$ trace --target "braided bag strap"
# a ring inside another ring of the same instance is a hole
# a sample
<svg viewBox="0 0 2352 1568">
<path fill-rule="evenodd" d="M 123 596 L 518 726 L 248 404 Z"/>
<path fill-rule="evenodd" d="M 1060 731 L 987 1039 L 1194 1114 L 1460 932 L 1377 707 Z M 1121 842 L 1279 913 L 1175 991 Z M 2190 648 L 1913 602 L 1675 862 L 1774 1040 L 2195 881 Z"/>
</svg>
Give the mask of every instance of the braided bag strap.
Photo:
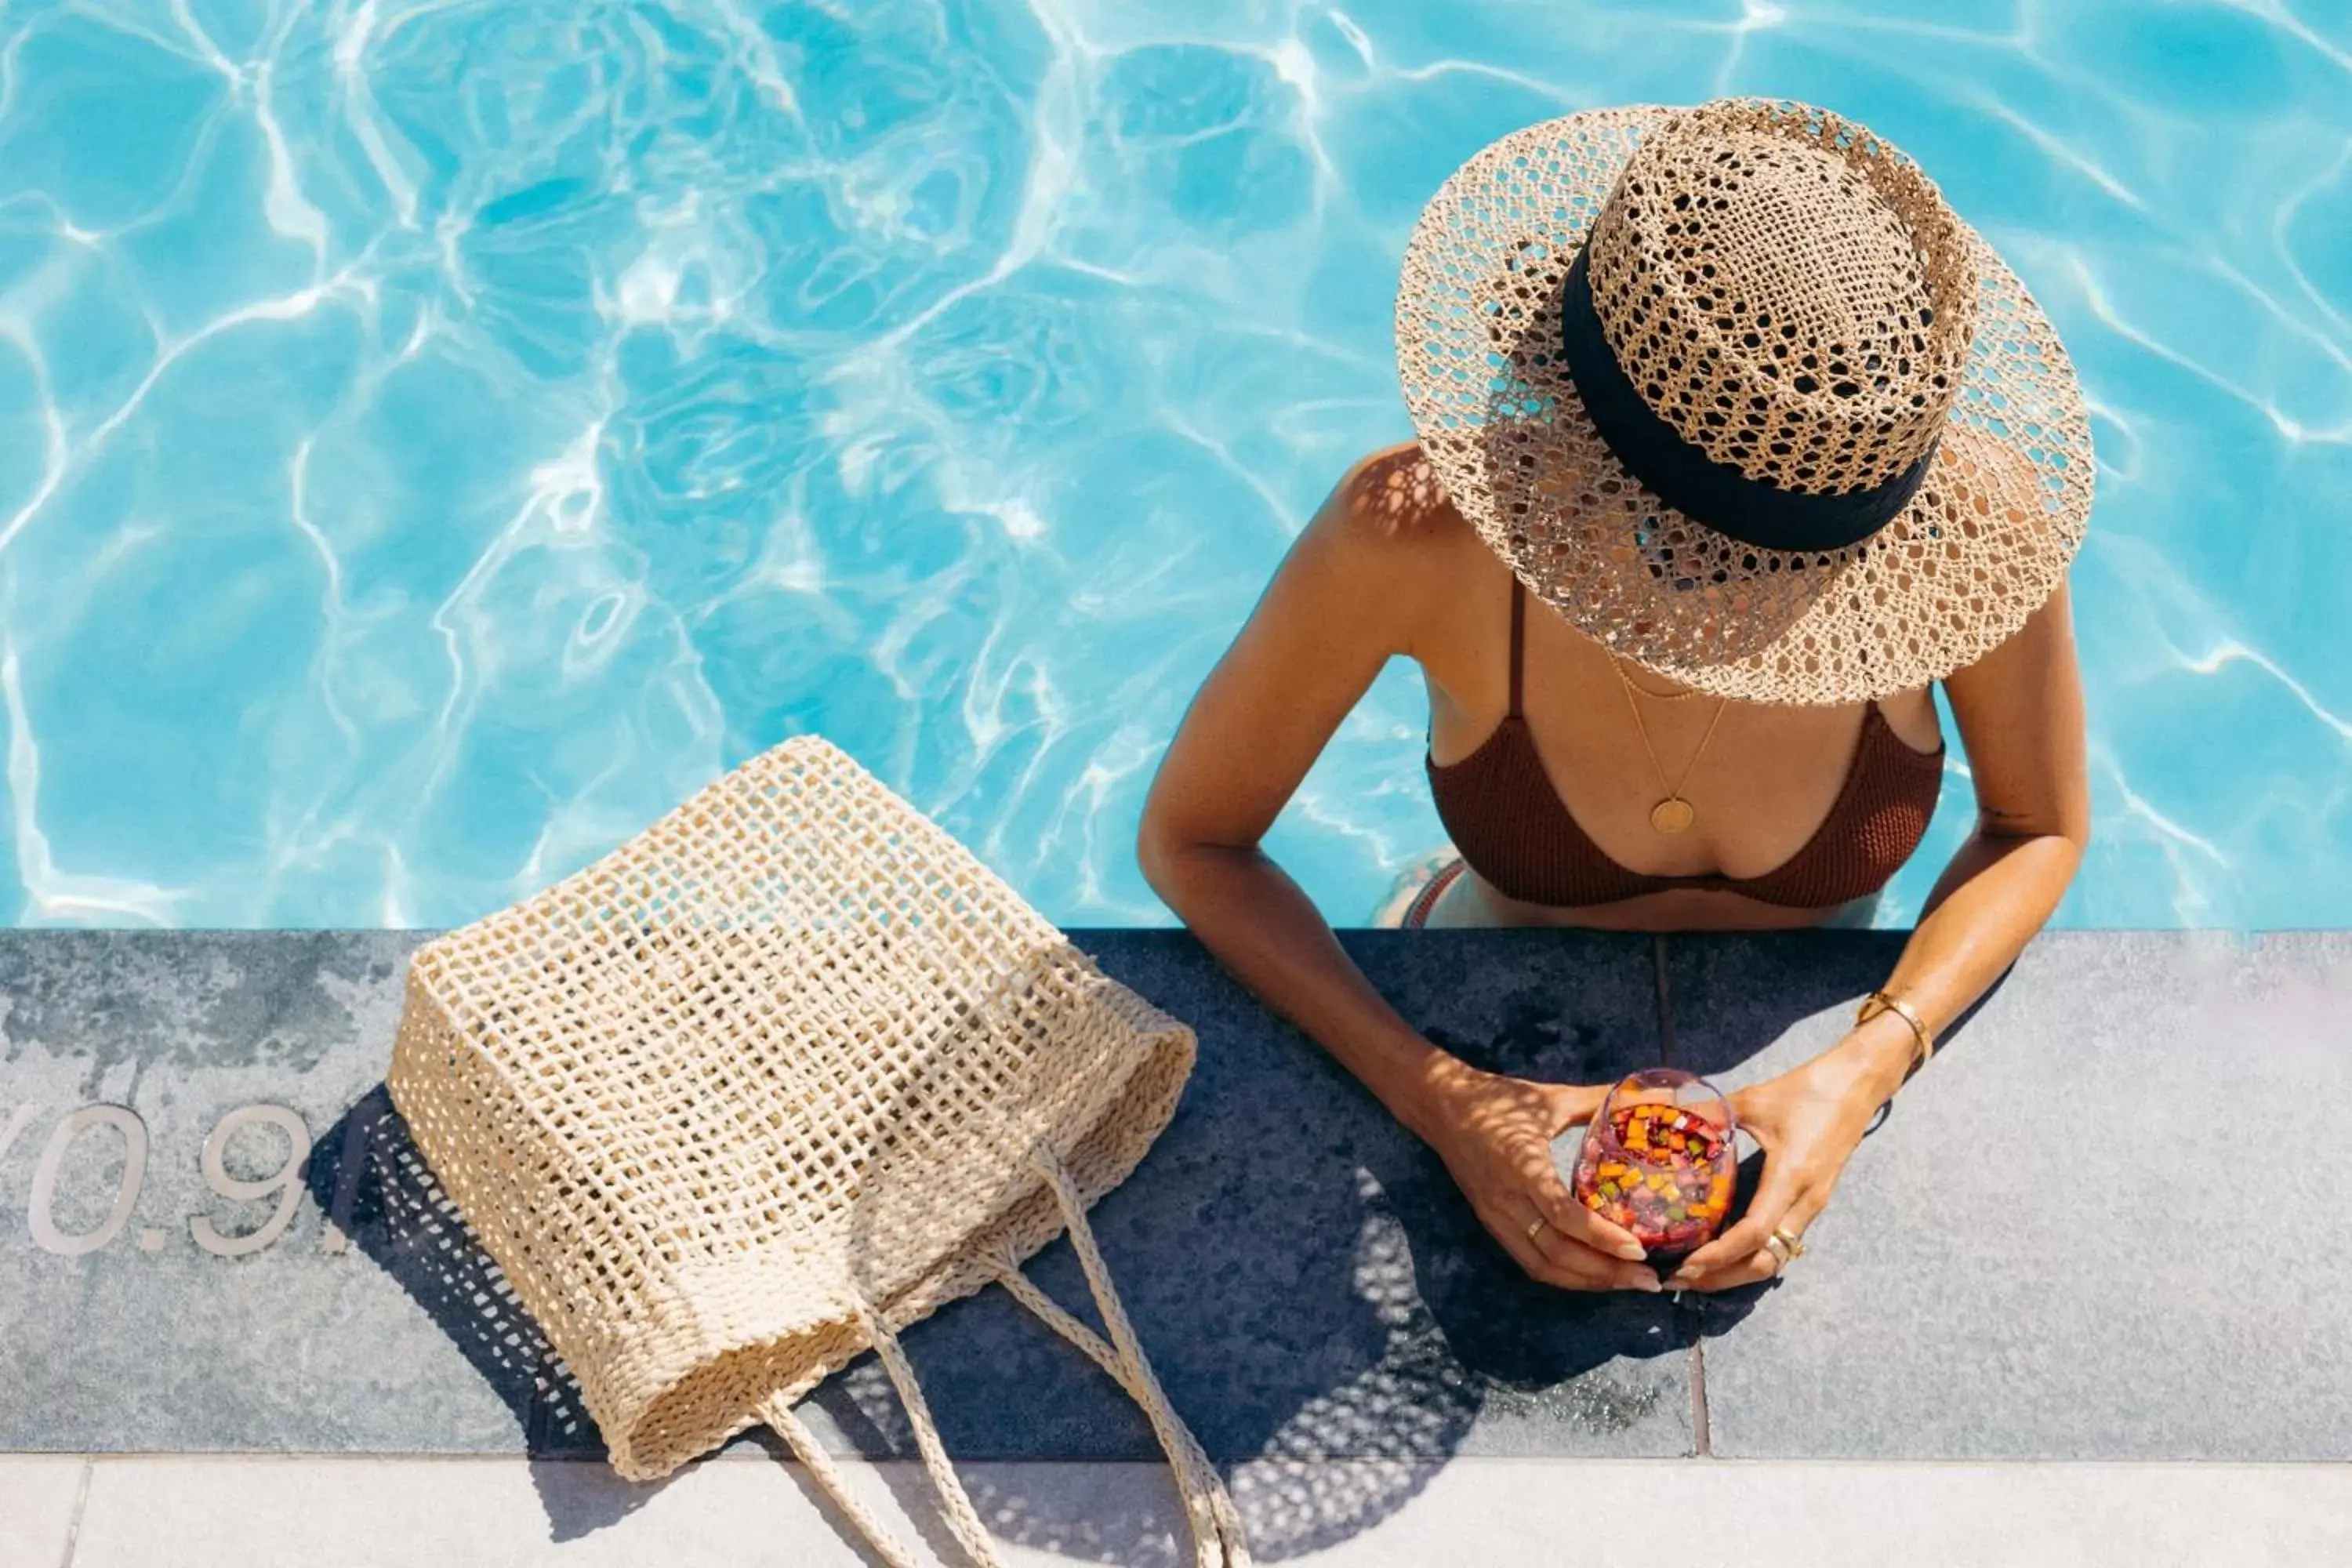
<svg viewBox="0 0 2352 1568">
<path fill-rule="evenodd" d="M 1097 1334 L 1030 1281 L 1012 1258 L 1003 1258 L 996 1276 L 1011 1295 L 1108 1373 L 1141 1406 L 1166 1454 L 1187 1512 L 1197 1568 L 1252 1568 L 1239 1513 L 1215 1468 L 1169 1402 L 1142 1352 L 1092 1232 L 1077 1186 L 1052 1152 L 1040 1149 L 1032 1161 L 1056 1199 L 1108 1337 Z M 949 1458 L 918 1383 L 894 1332 L 868 1308 L 861 1314 L 869 1341 L 907 1411 L 923 1465 L 940 1496 L 949 1529 L 977 1568 L 1003 1568 L 1002 1561 Z M 797 1414 L 779 1398 L 756 1406 L 757 1415 L 787 1443 L 813 1478 L 890 1568 L 923 1568 L 922 1564 L 847 1485 L 845 1478 Z"/>
</svg>

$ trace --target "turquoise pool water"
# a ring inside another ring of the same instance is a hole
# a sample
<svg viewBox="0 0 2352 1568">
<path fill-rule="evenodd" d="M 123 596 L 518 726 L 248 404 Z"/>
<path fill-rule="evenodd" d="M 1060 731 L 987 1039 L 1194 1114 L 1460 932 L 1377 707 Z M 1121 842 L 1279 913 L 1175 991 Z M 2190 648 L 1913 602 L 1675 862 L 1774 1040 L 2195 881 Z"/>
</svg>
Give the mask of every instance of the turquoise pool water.
<svg viewBox="0 0 2352 1568">
<path fill-rule="evenodd" d="M 1143 792 L 1166 737 L 1297 530 L 1351 458 L 1407 433 L 1389 347 L 1393 270 L 1419 204 L 1464 156 L 1508 129 L 1580 106 L 1754 91 L 1816 100 L 1865 121 L 1917 156 L 2043 300 L 2083 369 L 2095 416 L 2103 495 L 2076 578 L 2101 835 L 2062 920 L 2090 925 L 2352 925 L 2352 6 L 2340 0 L 1992 0 L 1238 4 L 1222 0 L 756 1 L 24 0 L 0 11 L 0 681 L 7 748 L 4 910 L 25 923 L 440 924 L 469 919 L 584 863 L 747 754 L 803 729 L 827 733 L 956 833 L 1063 923 L 1164 922 L 1130 853 Z M 1395 869 L 1440 837 L 1419 772 L 1424 702 L 1400 664 L 1343 727 L 1272 846 L 1336 921 L 1360 921 Z M 1907 919 L 1968 816 L 1958 776 L 1927 849 L 1897 885 L 1887 919 Z"/>
</svg>

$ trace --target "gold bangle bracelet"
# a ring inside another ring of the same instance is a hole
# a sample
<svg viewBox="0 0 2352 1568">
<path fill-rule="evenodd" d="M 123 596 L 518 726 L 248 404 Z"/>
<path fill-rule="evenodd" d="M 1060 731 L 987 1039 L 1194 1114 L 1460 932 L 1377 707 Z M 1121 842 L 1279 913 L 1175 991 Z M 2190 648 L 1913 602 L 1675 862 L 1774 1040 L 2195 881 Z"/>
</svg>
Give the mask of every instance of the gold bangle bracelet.
<svg viewBox="0 0 2352 1568">
<path fill-rule="evenodd" d="M 1909 1072 L 1915 1074 L 1927 1064 L 1934 1053 L 1935 1042 L 1916 1010 L 1906 1002 L 1882 990 L 1872 993 L 1862 1004 L 1854 1020 L 1857 1026 L 1866 1023 L 1885 1012 L 1893 1012 L 1904 1021 L 1913 1033 L 1917 1046 L 1917 1054 Z"/>
</svg>

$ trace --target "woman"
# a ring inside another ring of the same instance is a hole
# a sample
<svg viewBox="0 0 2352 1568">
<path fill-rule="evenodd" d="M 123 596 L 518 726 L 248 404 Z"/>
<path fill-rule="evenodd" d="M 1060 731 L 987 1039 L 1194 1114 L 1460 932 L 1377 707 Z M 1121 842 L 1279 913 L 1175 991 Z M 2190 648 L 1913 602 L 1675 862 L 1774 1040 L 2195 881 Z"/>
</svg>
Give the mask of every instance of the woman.
<svg viewBox="0 0 2352 1568">
<path fill-rule="evenodd" d="M 1734 1095 L 1735 1111 L 1766 1151 L 1764 1179 L 1743 1220 L 1683 1261 L 1666 1286 L 1714 1290 L 1769 1279 L 1793 1258 L 1873 1116 L 2052 914 L 2089 834 L 2084 721 L 2063 578 L 2088 522 L 2094 463 L 2072 366 L 2022 286 L 1908 160 L 1863 129 L 1806 106 L 1728 100 L 1693 109 L 1587 111 L 1508 136 L 1458 171 L 1427 208 L 1409 245 L 1398 310 L 1400 365 L 1418 441 L 1360 463 L 1297 539 L 1240 636 L 1196 696 L 1150 789 L 1139 848 L 1150 882 L 1229 970 L 1333 1054 L 1443 1159 L 1489 1230 L 1532 1276 L 1568 1289 L 1660 1289 L 1634 1238 L 1575 1203 L 1553 1168 L 1550 1141 L 1593 1115 L 1606 1089 L 1532 1083 L 1477 1071 L 1423 1040 L 1354 969 L 1313 906 L 1258 844 L 1330 734 L 1392 655 L 1418 662 L 1432 701 L 1427 773 L 1457 852 L 1404 912 L 1409 925 L 1545 924 L 1646 931 L 1780 929 L 1854 920 L 1925 834 L 1943 769 L 1933 682 L 1943 681 L 1979 806 L 1977 830 L 1948 866 L 1895 970 L 1838 1044 L 1791 1072 Z"/>
</svg>

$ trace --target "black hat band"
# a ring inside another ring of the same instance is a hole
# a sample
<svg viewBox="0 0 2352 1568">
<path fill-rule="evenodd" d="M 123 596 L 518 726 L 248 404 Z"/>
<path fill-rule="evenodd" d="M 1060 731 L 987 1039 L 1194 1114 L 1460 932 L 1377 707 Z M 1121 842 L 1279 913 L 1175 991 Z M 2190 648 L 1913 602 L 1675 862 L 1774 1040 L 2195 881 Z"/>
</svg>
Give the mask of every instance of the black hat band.
<svg viewBox="0 0 2352 1568">
<path fill-rule="evenodd" d="M 1912 501 L 1935 460 L 1936 441 L 1915 462 L 1875 488 L 1840 493 L 1805 493 L 1751 478 L 1735 468 L 1717 461 L 1660 418 L 1629 380 L 1608 342 L 1591 292 L 1586 247 L 1580 247 L 1568 275 L 1562 310 L 1564 350 L 1579 396 L 1596 430 L 1625 469 L 1666 504 L 1717 532 L 1759 548 L 1785 552 L 1819 552 L 1845 548 L 1874 533 Z"/>
</svg>

